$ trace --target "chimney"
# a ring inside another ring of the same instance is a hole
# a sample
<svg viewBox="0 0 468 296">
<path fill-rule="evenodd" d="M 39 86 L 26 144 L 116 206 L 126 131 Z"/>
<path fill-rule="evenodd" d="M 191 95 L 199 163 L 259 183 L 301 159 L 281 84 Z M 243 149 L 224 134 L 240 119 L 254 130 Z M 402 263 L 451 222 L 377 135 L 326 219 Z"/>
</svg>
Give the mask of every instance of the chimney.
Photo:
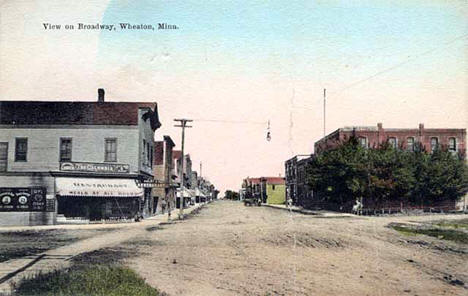
<svg viewBox="0 0 468 296">
<path fill-rule="evenodd" d="M 98 90 L 98 101 L 99 103 L 103 103 L 104 101 L 105 92 L 104 89 L 100 88 Z"/>
<path fill-rule="evenodd" d="M 381 123 L 377 123 L 378 132 L 377 133 L 377 145 L 379 145 L 384 142 L 384 137 L 383 124 Z"/>
<path fill-rule="evenodd" d="M 423 140 L 424 130 L 424 125 L 425 124 L 421 123 L 419 125 L 419 138 L 420 136 L 419 142 L 422 143 L 424 139 Z"/>
</svg>

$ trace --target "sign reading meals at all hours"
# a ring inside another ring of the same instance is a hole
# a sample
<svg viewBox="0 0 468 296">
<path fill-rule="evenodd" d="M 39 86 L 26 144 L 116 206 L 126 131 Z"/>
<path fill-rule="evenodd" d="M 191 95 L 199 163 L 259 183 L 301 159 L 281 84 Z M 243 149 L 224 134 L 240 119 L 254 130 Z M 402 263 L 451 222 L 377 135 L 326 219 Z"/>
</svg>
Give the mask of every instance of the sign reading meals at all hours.
<svg viewBox="0 0 468 296">
<path fill-rule="evenodd" d="M 77 162 L 60 162 L 60 171 L 81 172 L 85 172 L 106 173 L 129 173 L 130 169 L 128 164 L 104 163 L 99 163 Z"/>
</svg>

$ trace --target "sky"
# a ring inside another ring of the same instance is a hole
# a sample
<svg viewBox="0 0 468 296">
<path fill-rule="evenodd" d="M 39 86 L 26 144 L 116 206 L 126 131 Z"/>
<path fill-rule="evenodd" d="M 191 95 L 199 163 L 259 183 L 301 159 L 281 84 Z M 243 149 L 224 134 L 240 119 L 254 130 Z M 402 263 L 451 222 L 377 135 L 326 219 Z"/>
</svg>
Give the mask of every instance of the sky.
<svg viewBox="0 0 468 296">
<path fill-rule="evenodd" d="M 244 177 L 284 175 L 284 161 L 297 154 L 313 153 L 313 144 L 324 135 L 323 88 L 327 88 L 326 132 L 330 133 L 340 127 L 358 125 L 374 126 L 381 121 L 384 127 L 416 128 L 422 122 L 427 128 L 438 127 L 466 128 L 468 120 L 468 75 L 467 71 L 468 7 L 463 0 L 313 1 L 245 1 L 134 1 L 122 0 L 82 2 L 57 0 L 0 0 L 0 100 L 67 100 L 96 101 L 97 88 L 105 88 L 107 101 L 145 101 L 158 103 L 162 126 L 156 133 L 156 141 L 169 134 L 180 149 L 181 133 L 174 125 L 173 118 L 194 118 L 193 127 L 186 132 L 186 150 L 192 157 L 194 170 L 203 162 L 203 174 L 223 192 L 227 189 L 238 190 Z M 77 23 L 92 24 L 151 24 L 156 30 L 106 31 L 77 29 Z M 158 23 L 177 25 L 178 30 L 157 30 Z M 62 24 L 61 30 L 45 30 L 43 23 Z M 266 140 L 268 120 L 271 128 L 271 141 Z M 65 29 L 64 25 L 74 25 L 75 29 Z"/>
</svg>

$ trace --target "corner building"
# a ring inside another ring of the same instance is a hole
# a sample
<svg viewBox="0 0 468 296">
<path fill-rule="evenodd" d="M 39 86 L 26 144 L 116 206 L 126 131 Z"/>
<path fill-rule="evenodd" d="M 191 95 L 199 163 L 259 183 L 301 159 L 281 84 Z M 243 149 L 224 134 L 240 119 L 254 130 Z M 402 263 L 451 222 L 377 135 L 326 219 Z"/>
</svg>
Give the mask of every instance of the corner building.
<svg viewBox="0 0 468 296">
<path fill-rule="evenodd" d="M 138 182 L 153 179 L 154 134 L 160 125 L 156 103 L 128 102 L 104 102 L 104 90 L 100 89 L 97 102 L 33 101 L 0 101 L 0 225 L 40 225 L 55 224 L 59 221 L 77 219 L 90 221 L 97 220 L 134 218 L 136 215 L 147 216 L 154 212 L 150 189 L 138 187 Z"/>
</svg>

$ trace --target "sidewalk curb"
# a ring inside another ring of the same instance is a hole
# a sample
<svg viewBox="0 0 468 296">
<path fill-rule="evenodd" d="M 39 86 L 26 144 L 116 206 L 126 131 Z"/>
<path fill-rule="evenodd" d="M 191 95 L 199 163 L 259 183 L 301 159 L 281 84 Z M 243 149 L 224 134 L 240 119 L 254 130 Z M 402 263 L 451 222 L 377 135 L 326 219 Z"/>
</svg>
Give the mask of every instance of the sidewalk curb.
<svg viewBox="0 0 468 296">
<path fill-rule="evenodd" d="M 167 221 L 167 213 L 163 214 L 160 214 L 145 218 L 139 222 L 132 222 L 110 223 L 101 223 L 79 224 L 58 224 L 52 225 L 16 226 L 0 226 L 0 233 L 20 231 L 37 230 L 64 229 L 86 229 L 103 228 L 116 229 L 128 227 L 130 228 L 139 225 L 142 223 L 150 223 L 156 221 Z M 207 204 L 198 204 L 192 207 L 184 209 L 184 212 L 190 213 L 194 210 L 201 208 Z M 171 220 L 178 220 L 178 212 L 179 208 L 171 211 L 172 215 Z"/>
</svg>

